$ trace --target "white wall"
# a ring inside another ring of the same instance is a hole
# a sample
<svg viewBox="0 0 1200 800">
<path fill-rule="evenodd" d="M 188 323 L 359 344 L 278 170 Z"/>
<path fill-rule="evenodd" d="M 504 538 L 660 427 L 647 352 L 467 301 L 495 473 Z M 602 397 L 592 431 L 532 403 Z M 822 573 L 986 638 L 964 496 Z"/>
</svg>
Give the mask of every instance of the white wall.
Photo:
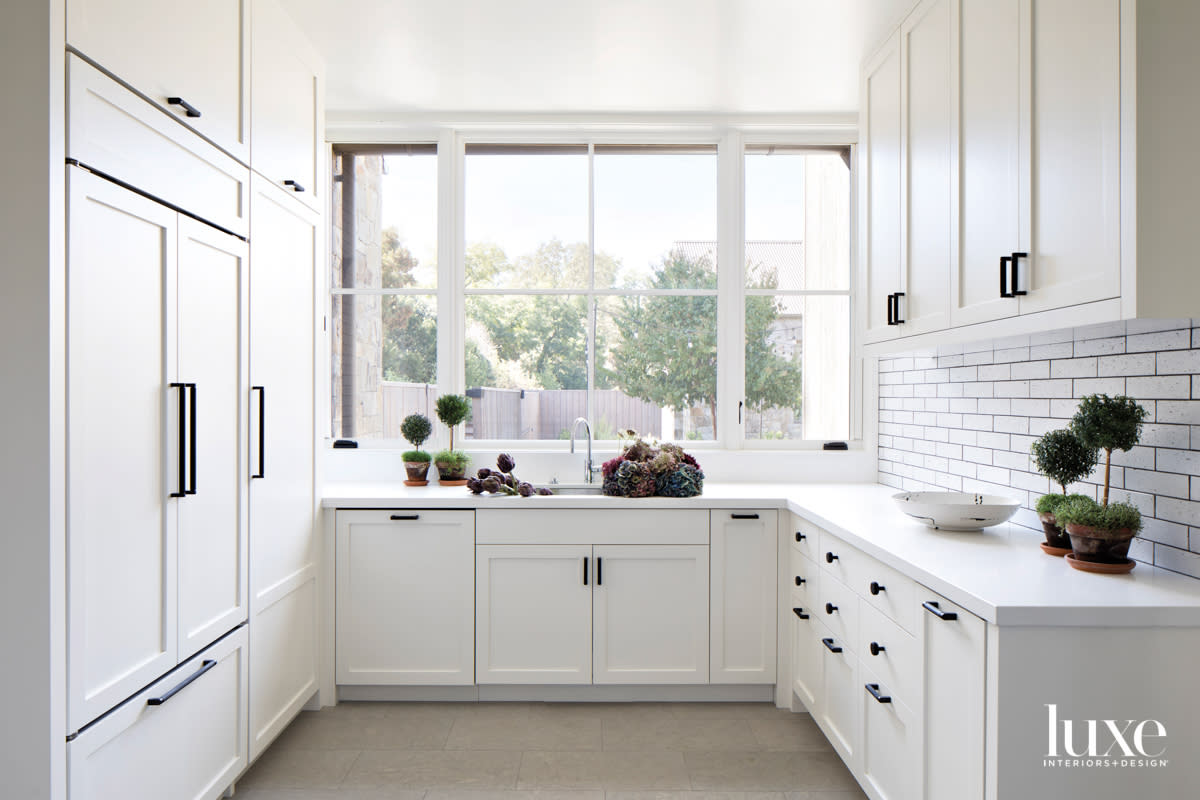
<svg viewBox="0 0 1200 800">
<path fill-rule="evenodd" d="M 29 800 L 65 797 L 64 437 L 64 114 L 64 0 L 8 0 L 0 35 L 0 141 L 6 148 L 0 164 L 0 242 L 3 246 L 3 286 L 0 296 L 0 416 L 6 423 L 0 458 L 0 497 L 6 517 L 0 540 L 0 632 L 3 636 L 0 683 L 5 689 L 4 713 L 0 715 L 0 773 L 4 796 Z"/>
</svg>

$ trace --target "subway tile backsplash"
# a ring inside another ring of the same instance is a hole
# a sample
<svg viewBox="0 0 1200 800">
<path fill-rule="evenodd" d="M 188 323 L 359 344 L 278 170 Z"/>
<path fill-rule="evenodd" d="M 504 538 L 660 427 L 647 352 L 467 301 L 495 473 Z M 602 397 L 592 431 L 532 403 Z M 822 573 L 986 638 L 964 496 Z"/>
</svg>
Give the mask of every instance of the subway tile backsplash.
<svg viewBox="0 0 1200 800">
<path fill-rule="evenodd" d="M 1128 453 L 1113 453 L 1110 499 L 1132 501 L 1143 513 L 1146 525 L 1130 551 L 1137 560 L 1200 578 L 1200 319 L 1184 320 L 1134 320 L 909 353 L 879 359 L 879 481 L 906 490 L 937 489 L 1002 494 L 1018 498 L 1023 506 L 1013 520 L 1040 536 L 1040 525 L 1032 508 L 1041 494 L 1057 490 L 1033 466 L 1029 447 L 1040 434 L 1068 425 L 1081 396 L 1094 393 L 1125 394 L 1135 398 L 1149 411 L 1140 444 Z M 1070 489 L 1097 497 L 1103 478 L 1103 463 L 1089 478 Z"/>
</svg>

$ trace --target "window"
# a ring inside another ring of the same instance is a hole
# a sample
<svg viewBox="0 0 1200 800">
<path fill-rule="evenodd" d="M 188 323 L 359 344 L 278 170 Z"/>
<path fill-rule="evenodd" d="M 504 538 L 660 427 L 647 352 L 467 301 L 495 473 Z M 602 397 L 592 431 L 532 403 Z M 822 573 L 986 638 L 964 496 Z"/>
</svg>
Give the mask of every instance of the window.
<svg viewBox="0 0 1200 800">
<path fill-rule="evenodd" d="M 379 148 L 340 148 L 335 149 L 331 286 L 332 334 L 332 427 L 334 436 L 361 439 L 400 439 L 399 426 L 405 415 L 416 412 L 430 414 L 438 392 L 437 150 L 435 145 L 398 145 Z"/>
<path fill-rule="evenodd" d="M 747 146 L 745 156 L 745 404 L 744 435 L 746 440 L 847 439 L 850 432 L 850 161 L 848 148 L 825 149 Z"/>
</svg>

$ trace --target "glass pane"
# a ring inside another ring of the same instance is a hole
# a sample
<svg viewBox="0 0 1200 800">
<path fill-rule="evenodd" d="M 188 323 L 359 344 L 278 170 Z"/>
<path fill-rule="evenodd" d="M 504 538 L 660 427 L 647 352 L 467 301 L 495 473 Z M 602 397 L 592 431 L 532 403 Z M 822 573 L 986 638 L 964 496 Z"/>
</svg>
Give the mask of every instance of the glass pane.
<svg viewBox="0 0 1200 800">
<path fill-rule="evenodd" d="M 849 435 L 849 390 L 850 346 L 849 296 L 755 296 L 746 298 L 745 395 L 744 435 L 747 440 L 789 439 L 844 440 Z"/>
<path fill-rule="evenodd" d="M 472 400 L 472 419 L 466 423 L 466 439 L 567 439 L 571 422 L 577 417 L 586 415 L 587 385 L 587 344 L 588 306 L 585 298 L 578 296 L 520 296 L 471 296 L 466 299 L 466 342 L 465 349 L 467 394 Z"/>
<path fill-rule="evenodd" d="M 679 284 L 679 288 L 715 288 L 717 224 L 717 156 L 714 148 L 709 152 L 663 152 L 650 147 L 644 152 L 622 148 L 597 148 L 594 155 L 596 286 L 603 288 L 629 287 L 650 288 L 663 264 L 674 254 L 683 254 L 695 264 L 695 269 Z"/>
<path fill-rule="evenodd" d="M 334 436 L 348 438 L 401 438 L 399 427 L 404 417 L 412 413 L 431 415 L 437 392 L 437 348 L 436 299 L 428 296 L 393 296 L 341 295 L 333 297 L 332 362 L 332 407 Z"/>
<path fill-rule="evenodd" d="M 588 160 L 586 149 L 564 148 L 479 150 L 469 148 L 466 156 L 465 185 L 466 285 L 472 288 L 590 288 L 590 258 L 588 250 Z"/>
<path fill-rule="evenodd" d="M 667 440 L 713 440 L 716 434 L 717 336 L 717 297 L 711 296 L 609 297 L 599 301 L 597 313 L 596 404 L 596 438 L 613 438 L 616 431 L 629 428 Z"/>
<path fill-rule="evenodd" d="M 745 161 L 746 284 L 748 288 L 796 290 L 848 290 L 850 277 L 850 171 L 847 161 L 838 153 L 791 151 L 746 153 Z"/>
</svg>

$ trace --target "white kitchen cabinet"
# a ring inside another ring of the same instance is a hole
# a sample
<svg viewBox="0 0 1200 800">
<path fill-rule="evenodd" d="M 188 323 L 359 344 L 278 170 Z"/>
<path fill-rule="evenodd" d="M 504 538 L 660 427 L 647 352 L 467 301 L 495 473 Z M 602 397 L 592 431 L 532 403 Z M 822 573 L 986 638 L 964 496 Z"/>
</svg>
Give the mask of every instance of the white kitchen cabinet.
<svg viewBox="0 0 1200 800">
<path fill-rule="evenodd" d="M 920 720 L 899 693 L 860 663 L 861 699 L 861 764 L 862 782 L 875 800 L 914 800 L 920 796 L 918 789 L 921 764 L 919 757 L 920 731 Z"/>
<path fill-rule="evenodd" d="M 593 596 L 593 683 L 600 684 L 708 683 L 709 679 L 709 549 L 701 545 L 598 545 L 593 548 L 595 570 Z M 771 666 L 775 662 L 772 647 Z"/>
<path fill-rule="evenodd" d="M 251 167 L 271 182 L 292 192 L 303 202 L 319 210 L 323 201 L 321 176 L 323 129 L 321 96 L 324 70 L 308 41 L 277 0 L 252 0 Z"/>
<path fill-rule="evenodd" d="M 921 796 L 929 800 L 976 800 L 984 796 L 985 687 L 987 651 L 987 626 L 984 621 L 937 594 L 925 589 L 918 597 L 922 607 L 919 638 L 923 648 L 923 714 L 922 749 L 924 790 Z"/>
<path fill-rule="evenodd" d="M 822 662 L 821 696 L 817 703 L 816 720 L 850 771 L 860 775 L 861 705 L 864 691 L 859 679 L 858 659 L 847 640 L 835 637 L 828 629 L 822 628 L 820 638 Z"/>
<path fill-rule="evenodd" d="M 592 683 L 592 584 L 595 579 L 591 545 L 482 545 L 476 547 L 476 683 L 483 684 L 586 684 Z"/>
<path fill-rule="evenodd" d="M 290 721 L 317 689 L 317 575 L 313 478 L 314 404 L 314 289 L 323 238 L 319 215 L 258 175 L 252 176 L 251 215 L 254 232 L 250 250 L 250 386 L 247 394 L 250 407 L 249 526 L 251 653 L 250 747 L 253 760 Z"/>
<path fill-rule="evenodd" d="M 161 800 L 167 798 L 211 800 L 221 797 L 247 765 L 246 719 L 247 631 L 242 627 L 169 673 L 78 734 L 66 747 L 71 800 Z"/>
<path fill-rule="evenodd" d="M 710 513 L 711 579 L 710 583 L 711 649 L 710 679 L 714 683 L 774 683 L 776 674 L 777 604 L 776 582 L 767 578 L 776 574 L 778 543 L 778 512 L 773 510 L 739 511 L 714 510 Z"/>
<path fill-rule="evenodd" d="M 133 88 L 159 107 L 244 163 L 249 162 L 249 127 L 247 123 L 248 69 L 250 65 L 247 30 L 247 4 L 239 0 L 211 0 L 200 4 L 183 0 L 71 0 L 67 4 L 67 45 Z"/>
<path fill-rule="evenodd" d="M 793 692 L 815 720 L 820 712 L 820 704 L 823 698 L 823 679 L 824 647 L 822 640 L 825 636 L 822 626 L 815 620 L 810 607 L 795 605 L 791 606 L 792 651 L 791 675 Z"/>
<path fill-rule="evenodd" d="M 338 511 L 336 523 L 336 682 L 342 685 L 469 685 L 474 683 L 474 511 L 429 511 Z"/>
</svg>

